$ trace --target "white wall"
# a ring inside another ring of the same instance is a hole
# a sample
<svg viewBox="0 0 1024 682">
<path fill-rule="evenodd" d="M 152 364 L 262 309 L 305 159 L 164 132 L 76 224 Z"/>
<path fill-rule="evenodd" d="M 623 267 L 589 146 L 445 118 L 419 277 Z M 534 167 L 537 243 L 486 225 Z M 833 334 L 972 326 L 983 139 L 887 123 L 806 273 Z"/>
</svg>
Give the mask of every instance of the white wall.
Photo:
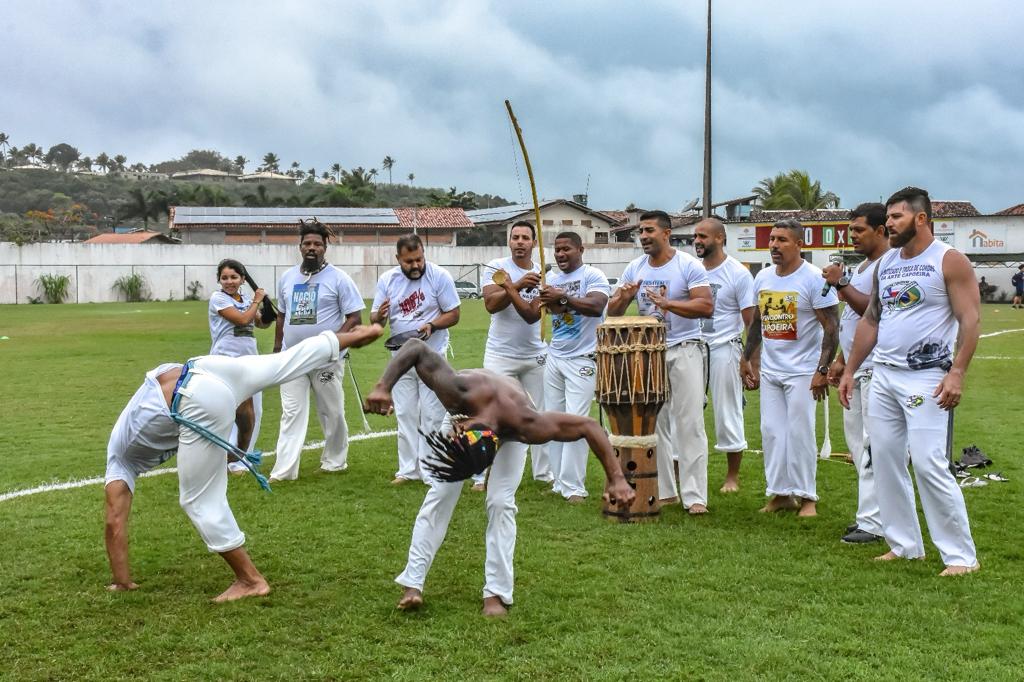
<svg viewBox="0 0 1024 682">
<path fill-rule="evenodd" d="M 245 264 L 258 284 L 271 291 L 278 277 L 301 260 L 295 245 L 198 245 L 150 244 L 136 245 L 64 243 L 31 244 L 19 247 L 11 243 L 0 243 L 0 304 L 27 303 L 29 298 L 42 294 L 34 282 L 41 274 L 67 274 L 72 278 L 68 302 L 105 302 L 119 300 L 112 283 L 122 275 L 139 272 L 146 278 L 150 297 L 156 299 L 184 299 L 189 283 L 198 279 L 202 284 L 201 298 L 208 298 L 216 288 L 216 264 L 225 257 L 235 258 Z M 396 264 L 394 246 L 332 245 L 328 250 L 327 259 L 352 276 L 364 297 L 371 298 L 379 274 Z M 480 267 L 492 259 L 508 256 L 508 247 L 469 247 L 429 246 L 427 260 L 447 268 L 456 279 L 478 283 Z M 586 247 L 584 261 L 601 269 L 609 276 L 619 277 L 628 262 L 642 253 L 639 249 L 624 248 L 620 245 L 607 247 L 591 245 Z M 547 262 L 554 264 L 552 249 L 546 249 Z"/>
</svg>

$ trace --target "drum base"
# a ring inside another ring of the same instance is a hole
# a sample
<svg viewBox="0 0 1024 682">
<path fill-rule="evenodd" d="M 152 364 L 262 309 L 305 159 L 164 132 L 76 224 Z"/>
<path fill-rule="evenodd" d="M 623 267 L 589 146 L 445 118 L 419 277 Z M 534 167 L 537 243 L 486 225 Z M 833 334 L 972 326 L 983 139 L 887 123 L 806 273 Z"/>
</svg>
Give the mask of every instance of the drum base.
<svg viewBox="0 0 1024 682">
<path fill-rule="evenodd" d="M 636 496 L 632 504 L 627 508 L 605 502 L 602 508 L 602 514 L 610 520 L 622 523 L 637 523 L 657 521 L 660 517 L 660 506 L 656 452 L 655 448 L 614 447 L 616 457 L 620 463 L 627 482 L 636 491 Z"/>
</svg>

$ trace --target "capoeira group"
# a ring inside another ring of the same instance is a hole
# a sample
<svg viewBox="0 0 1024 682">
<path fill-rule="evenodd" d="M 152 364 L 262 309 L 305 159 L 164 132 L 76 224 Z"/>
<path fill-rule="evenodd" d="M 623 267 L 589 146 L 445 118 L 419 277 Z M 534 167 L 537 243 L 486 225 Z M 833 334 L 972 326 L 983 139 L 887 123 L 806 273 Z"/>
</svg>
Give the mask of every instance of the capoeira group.
<svg viewBox="0 0 1024 682">
<path fill-rule="evenodd" d="M 448 272 L 426 261 L 419 238 L 410 234 L 397 242 L 397 267 L 380 276 L 368 326 L 362 326 L 347 283 L 324 259 L 328 234 L 304 224 L 299 247 L 304 259 L 287 286 L 279 286 L 278 343 L 273 355 L 213 354 L 151 370 L 114 426 L 108 449 L 106 541 L 115 590 L 135 589 L 128 563 L 127 524 L 136 478 L 177 453 L 181 505 L 211 552 L 220 553 L 236 576 L 216 602 L 269 593 L 269 586 L 244 549 L 245 538 L 227 504 L 227 460 L 265 485 L 297 477 L 297 453 L 275 467 L 269 482 L 258 473 L 259 455 L 250 451 L 254 419 L 251 397 L 270 386 L 295 384 L 291 421 L 305 422 L 307 387 L 335 380 L 344 349 L 370 344 L 391 325 L 392 359 L 363 406 L 366 411 L 396 415 L 399 429 L 396 485 L 419 479 L 429 486 L 414 525 L 406 567 L 395 580 L 404 590 L 397 607 L 406 611 L 421 606 L 427 573 L 442 543 L 466 478 L 486 494 L 487 524 L 483 598 L 486 615 L 502 615 L 513 602 L 513 558 L 517 532 L 515 497 L 530 449 L 533 477 L 572 504 L 584 501 L 588 449 L 595 454 L 606 472 L 605 499 L 626 506 L 634 499 L 603 428 L 589 416 L 595 388 L 596 328 L 607 315 L 623 315 L 632 303 L 666 325 L 666 362 L 671 395 L 657 422 L 659 495 L 665 502 L 677 501 L 692 515 L 708 514 L 708 442 L 702 416 L 708 392 L 714 411 L 716 450 L 726 454 L 727 470 L 721 493 L 736 492 L 745 442 L 742 391 L 759 389 L 767 501 L 764 513 L 795 509 L 803 517 L 817 514 L 815 406 L 835 384 L 846 411 L 844 425 L 859 477 L 856 520 L 841 538 L 850 543 L 885 541 L 890 549 L 880 560 L 923 558 L 924 547 L 908 465 L 912 462 L 928 527 L 949 576 L 979 569 L 961 490 L 946 465 L 949 413 L 961 401 L 962 381 L 978 339 L 980 297 L 966 257 L 933 237 L 928 192 L 907 187 L 882 204 L 863 204 L 851 214 L 852 244 L 867 259 L 850 275 L 839 265 L 820 271 L 800 256 L 805 230 L 795 219 L 777 222 L 770 235 L 771 264 L 755 277 L 727 251 L 723 223 L 709 218 L 695 226 L 697 258 L 670 246 L 671 219 L 661 210 L 642 214 L 638 238 L 645 254 L 628 265 L 614 293 L 602 271 L 583 263 L 584 248 L 578 235 L 564 231 L 553 240 L 557 270 L 542 287 L 539 266 L 531 259 L 537 242 L 534 225 L 521 220 L 510 229 L 510 256 L 488 263 L 483 297 L 491 318 L 483 369 L 455 371 L 445 361 L 449 328 L 459 322 L 459 300 Z M 231 302 L 211 302 L 211 333 L 218 316 L 251 329 L 262 290 L 249 302 L 237 294 L 241 265 L 231 261 L 220 281 Z M 321 460 L 326 471 L 347 467 L 346 427 L 324 424 L 340 434 L 336 455 Z M 543 314 L 551 319 L 551 342 L 542 344 L 538 327 Z M 294 450 L 297 428 L 278 442 Z M 316 334 L 290 335 L 296 325 L 316 328 Z M 325 271 L 334 283 L 317 281 Z"/>
</svg>

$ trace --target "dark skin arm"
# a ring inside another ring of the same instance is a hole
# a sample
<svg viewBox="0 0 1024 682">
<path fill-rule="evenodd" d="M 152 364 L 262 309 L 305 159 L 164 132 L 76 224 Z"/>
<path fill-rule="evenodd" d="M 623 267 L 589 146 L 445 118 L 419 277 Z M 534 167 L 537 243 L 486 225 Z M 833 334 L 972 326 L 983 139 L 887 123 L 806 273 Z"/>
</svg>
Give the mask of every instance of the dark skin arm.
<svg viewBox="0 0 1024 682">
<path fill-rule="evenodd" d="M 689 290 L 689 300 L 670 299 L 662 295 L 652 288 L 647 289 L 648 299 L 660 309 L 666 312 L 670 312 L 685 318 L 708 318 L 712 316 L 714 311 L 714 303 L 710 287 L 695 287 Z"/>
<path fill-rule="evenodd" d="M 274 347 L 273 348 L 273 352 L 280 352 L 283 344 L 283 333 L 285 321 L 285 317 L 282 312 L 278 312 L 276 321 Z"/>
<path fill-rule="evenodd" d="M 815 314 L 824 331 L 818 365 L 826 367 L 830 365 L 838 347 L 839 335 L 839 320 L 838 305 L 815 309 Z M 815 400 L 820 401 L 828 397 L 828 376 L 816 372 L 812 378 L 810 389 Z"/>
<path fill-rule="evenodd" d="M 751 321 L 747 329 L 747 336 L 740 366 L 740 371 L 744 386 L 748 390 L 756 390 L 759 385 L 759 353 L 762 340 L 762 327 L 760 309 L 755 306 L 752 310 Z"/>
<path fill-rule="evenodd" d="M 251 397 L 241 403 L 236 410 L 235 424 L 238 430 L 238 447 L 242 449 L 246 449 L 250 447 L 250 442 L 255 424 L 255 408 Z M 229 460 L 234 458 L 229 454 Z"/>
<path fill-rule="evenodd" d="M 482 291 L 485 307 L 488 313 L 493 314 L 501 311 L 513 304 L 509 286 L 517 292 L 539 287 L 540 281 L 540 273 L 529 272 L 516 282 L 510 282 L 508 277 L 503 285 L 491 284 L 484 287 Z"/>
<path fill-rule="evenodd" d="M 842 301 L 846 302 L 858 315 L 862 316 L 868 305 L 870 300 L 870 295 L 861 292 L 851 285 L 848 285 L 840 289 L 836 289 L 837 296 Z M 827 283 L 835 287 L 846 270 L 839 264 L 831 264 L 822 270 L 822 276 Z"/>
<path fill-rule="evenodd" d="M 591 292 L 582 297 L 568 297 L 562 289 L 553 287 L 543 287 L 539 296 L 534 300 L 538 306 L 542 304 L 554 313 L 562 313 L 569 309 L 574 310 L 588 317 L 598 317 L 602 315 L 609 299 L 606 293 L 595 291 Z M 559 302 L 562 297 L 567 297 L 567 304 L 563 306 Z"/>
<path fill-rule="evenodd" d="M 853 376 L 874 347 L 877 342 L 878 325 L 881 311 L 881 306 L 878 294 L 879 286 L 876 270 L 869 303 L 862 317 L 858 322 L 850 355 L 846 360 L 845 368 L 840 379 L 838 391 L 840 402 L 848 410 L 854 387 L 854 381 Z"/>
<path fill-rule="evenodd" d="M 414 367 L 421 380 L 434 391 L 440 401 L 449 411 L 465 413 L 464 399 L 467 389 L 460 377 L 442 357 L 427 346 L 421 339 L 410 339 L 399 349 L 388 364 L 382 376 L 366 399 L 365 411 L 386 415 L 391 413 L 393 406 L 391 392 L 400 377 Z"/>
<path fill-rule="evenodd" d="M 419 330 L 422 338 L 425 339 L 429 338 L 432 333 L 436 331 L 449 328 L 456 325 L 460 319 L 460 307 L 456 307 L 451 310 L 443 312 L 433 320 L 423 325 Z"/>
</svg>

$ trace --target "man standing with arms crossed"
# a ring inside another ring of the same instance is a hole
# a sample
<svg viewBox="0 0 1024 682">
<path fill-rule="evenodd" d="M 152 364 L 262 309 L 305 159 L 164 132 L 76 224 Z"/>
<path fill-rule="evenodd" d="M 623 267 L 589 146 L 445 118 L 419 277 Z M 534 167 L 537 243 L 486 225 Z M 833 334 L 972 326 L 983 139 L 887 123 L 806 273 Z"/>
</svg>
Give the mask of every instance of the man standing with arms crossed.
<svg viewBox="0 0 1024 682">
<path fill-rule="evenodd" d="M 300 251 L 303 263 L 284 272 L 278 284 L 279 308 L 273 352 L 279 352 L 324 331 L 344 333 L 361 323 L 361 313 L 365 305 L 351 277 L 324 259 L 330 234 L 318 220 L 300 221 Z M 301 452 L 308 426 L 309 392 L 312 387 L 325 442 L 321 458 L 321 470 L 329 472 L 343 471 L 347 468 L 348 432 L 344 412 L 344 396 L 342 384 L 347 350 L 329 364 L 280 385 L 281 417 L 275 463 L 270 476 L 271 482 L 297 479 Z"/>
<path fill-rule="evenodd" d="M 744 430 L 743 388 L 739 367 L 743 344 L 742 335 L 752 322 L 755 306 L 753 291 L 753 277 L 745 266 L 725 251 L 726 235 L 724 224 L 716 218 L 708 218 L 696 224 L 694 246 L 697 256 L 701 258 L 709 279 L 714 303 L 714 316 L 701 320 L 701 330 L 709 352 L 709 384 L 712 397 L 716 436 L 715 449 L 727 455 L 727 475 L 719 492 L 732 493 L 739 491 L 739 474 L 743 453 L 747 446 Z"/>
<path fill-rule="evenodd" d="M 539 294 L 540 278 L 540 267 L 532 261 L 533 250 L 536 245 L 535 228 L 532 223 L 522 220 L 512 224 L 508 244 L 512 256 L 490 261 L 483 270 L 483 291 L 484 306 L 491 315 L 483 363 L 484 368 L 497 374 L 517 380 L 527 393 L 538 411 L 543 410 L 544 371 L 547 347 L 540 335 L 540 325 L 537 320 L 529 321 L 512 305 L 512 296 L 517 296 L 528 305 Z M 552 482 L 553 478 L 544 445 L 531 445 L 533 477 L 537 481 Z M 484 491 L 484 472 L 473 477 L 475 490 Z M 525 457 L 526 444 L 508 442 L 506 448 L 522 448 Z"/>
<path fill-rule="evenodd" d="M 705 363 L 699 318 L 709 317 L 715 309 L 707 273 L 695 258 L 670 246 L 671 220 L 665 211 L 649 211 L 640 215 L 639 238 L 645 255 L 633 260 L 623 272 L 621 284 L 609 302 L 609 315 L 621 316 L 635 297 L 641 315 L 650 315 L 662 320 L 666 326 L 666 363 L 671 394 L 670 401 L 660 410 L 657 421 L 659 498 L 669 499 L 677 495 L 671 455 L 677 453 L 679 464 L 679 494 L 682 505 L 693 515 L 707 513 L 707 440 L 702 413 Z"/>
<path fill-rule="evenodd" d="M 857 323 L 868 307 L 878 259 L 889 250 L 889 242 L 885 225 L 886 217 L 884 204 L 865 202 L 850 212 L 849 233 L 854 249 L 867 257 L 858 267 L 852 276 L 847 276 L 844 265 L 831 264 L 822 271 L 825 281 L 836 290 L 839 299 L 846 303 L 840 319 L 840 350 L 829 371 L 829 382 L 837 387 L 845 367 L 845 359 L 850 356 Z M 858 475 L 858 501 L 855 522 L 842 537 L 841 541 L 849 544 L 868 543 L 882 540 L 882 530 L 875 487 L 869 436 L 866 431 L 869 411 L 868 401 L 872 374 L 872 358 L 870 354 L 861 365 L 854 377 L 854 385 L 849 409 L 844 411 L 844 432 Z"/>
<path fill-rule="evenodd" d="M 460 301 L 451 275 L 446 270 L 426 261 L 422 242 L 416 234 L 408 234 L 398 239 L 396 247 L 398 265 L 382 274 L 378 282 L 370 316 L 371 322 L 383 325 L 390 324 L 392 336 L 405 333 L 423 339 L 429 348 L 443 356 L 447 351 L 449 339 L 448 329 L 458 323 L 460 316 Z M 394 407 L 398 425 L 398 469 L 391 484 L 399 485 L 411 480 L 423 480 L 419 460 L 429 452 L 429 446 L 419 432 L 428 433 L 440 429 L 446 411 L 432 390 L 420 380 L 414 370 L 403 374 L 393 389 Z"/>
<path fill-rule="evenodd" d="M 961 401 L 963 379 L 979 339 L 980 301 L 972 267 L 964 255 L 932 236 L 930 198 L 925 190 L 909 186 L 890 197 L 886 205 L 891 250 L 879 259 L 870 304 L 859 324 L 839 389 L 841 403 L 849 409 L 855 383 L 854 375 L 873 348 L 874 362 L 868 425 L 883 532 L 891 550 L 877 560 L 924 559 L 924 547 L 908 464 L 912 463 L 928 529 L 946 567 L 939 575 L 952 576 L 974 572 L 980 568 L 970 530 L 963 494 L 948 467 L 947 453 L 953 410 Z"/>
<path fill-rule="evenodd" d="M 838 345 L 838 299 L 831 289 L 822 296 L 821 271 L 801 258 L 804 228 L 796 219 L 787 219 L 775 223 L 768 238 L 773 266 L 760 271 L 753 282 L 757 304 L 745 347 L 741 368 L 745 386 L 751 390 L 760 386 L 760 413 L 768 502 L 761 512 L 799 508 L 799 516 L 816 517 L 816 477 L 817 447 L 815 439 L 815 401 L 826 399 L 828 390 L 827 372 Z M 762 345 L 762 334 L 764 339 L 759 369 L 756 356 Z"/>
</svg>

